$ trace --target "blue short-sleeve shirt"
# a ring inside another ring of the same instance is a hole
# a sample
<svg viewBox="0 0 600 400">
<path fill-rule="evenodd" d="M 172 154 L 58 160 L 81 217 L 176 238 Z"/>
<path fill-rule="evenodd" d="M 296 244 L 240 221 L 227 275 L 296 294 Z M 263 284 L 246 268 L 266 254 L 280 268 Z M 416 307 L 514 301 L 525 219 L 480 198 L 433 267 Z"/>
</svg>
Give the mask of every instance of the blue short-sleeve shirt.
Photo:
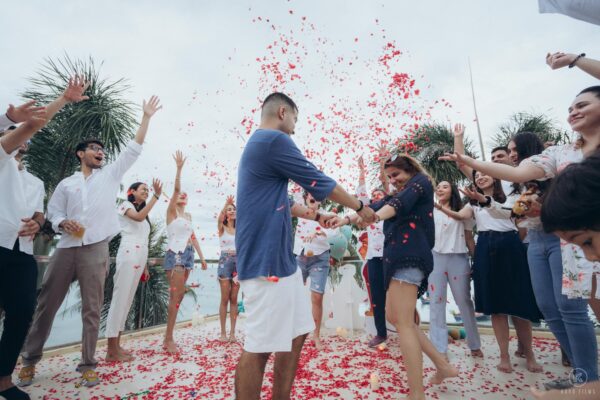
<svg viewBox="0 0 600 400">
<path fill-rule="evenodd" d="M 305 158 L 293 141 L 290 136 L 280 131 L 259 129 L 253 133 L 246 145 L 242 155 L 238 170 L 236 237 L 237 269 L 239 280 L 250 279 L 263 276 L 276 276 L 281 278 L 292 275 L 298 267 L 293 252 L 293 236 L 288 185 L 291 179 L 310 193 L 317 200 L 324 200 L 337 185 L 335 181 L 324 174 Z"/>
</svg>

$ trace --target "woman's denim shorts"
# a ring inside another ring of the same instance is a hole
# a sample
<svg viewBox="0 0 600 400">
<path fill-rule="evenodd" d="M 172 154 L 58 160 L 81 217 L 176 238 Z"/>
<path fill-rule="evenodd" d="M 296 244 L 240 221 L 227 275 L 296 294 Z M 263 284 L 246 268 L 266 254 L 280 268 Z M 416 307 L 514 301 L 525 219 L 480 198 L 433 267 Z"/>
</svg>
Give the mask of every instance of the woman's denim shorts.
<svg viewBox="0 0 600 400">
<path fill-rule="evenodd" d="M 392 276 L 392 279 L 404 282 L 418 286 L 420 286 L 424 278 L 424 273 L 421 269 L 414 267 L 408 267 L 406 268 L 397 268 Z"/>
<path fill-rule="evenodd" d="M 187 269 L 193 269 L 194 265 L 194 250 L 192 246 L 188 245 L 183 252 L 176 253 L 170 250 L 167 250 L 164 263 L 163 268 L 166 271 L 172 270 L 176 265 L 182 266 Z"/>
<path fill-rule="evenodd" d="M 218 279 L 223 280 L 233 279 L 234 275 L 237 271 L 236 270 L 236 260 L 237 262 L 236 254 L 232 253 L 222 253 L 219 260 L 218 269 Z"/>
</svg>

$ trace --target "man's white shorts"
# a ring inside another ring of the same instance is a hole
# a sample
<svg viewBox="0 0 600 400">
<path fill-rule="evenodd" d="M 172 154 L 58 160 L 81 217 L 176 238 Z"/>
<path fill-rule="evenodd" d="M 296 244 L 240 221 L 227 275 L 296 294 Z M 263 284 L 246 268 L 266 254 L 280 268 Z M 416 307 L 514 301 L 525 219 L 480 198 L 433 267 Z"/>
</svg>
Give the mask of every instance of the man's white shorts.
<svg viewBox="0 0 600 400">
<path fill-rule="evenodd" d="M 314 321 L 312 315 L 311 302 L 303 283 L 301 271 L 297 269 L 295 273 L 285 278 L 280 278 L 278 282 L 271 282 L 262 277 L 240 281 L 241 289 L 244 294 L 244 306 L 246 313 L 246 335 L 244 345 L 244 350 L 253 353 L 286 352 L 291 351 L 293 338 L 309 333 L 315 329 Z"/>
</svg>

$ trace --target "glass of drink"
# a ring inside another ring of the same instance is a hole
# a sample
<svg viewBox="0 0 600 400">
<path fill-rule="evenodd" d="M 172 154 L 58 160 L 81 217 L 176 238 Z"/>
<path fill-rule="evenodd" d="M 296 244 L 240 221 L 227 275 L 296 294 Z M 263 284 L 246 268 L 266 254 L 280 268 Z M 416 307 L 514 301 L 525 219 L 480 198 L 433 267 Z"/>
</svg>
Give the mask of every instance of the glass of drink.
<svg viewBox="0 0 600 400">
<path fill-rule="evenodd" d="M 79 229 L 71 234 L 72 236 L 79 239 L 83 239 L 85 232 L 85 227 L 80 224 L 79 225 Z"/>
</svg>

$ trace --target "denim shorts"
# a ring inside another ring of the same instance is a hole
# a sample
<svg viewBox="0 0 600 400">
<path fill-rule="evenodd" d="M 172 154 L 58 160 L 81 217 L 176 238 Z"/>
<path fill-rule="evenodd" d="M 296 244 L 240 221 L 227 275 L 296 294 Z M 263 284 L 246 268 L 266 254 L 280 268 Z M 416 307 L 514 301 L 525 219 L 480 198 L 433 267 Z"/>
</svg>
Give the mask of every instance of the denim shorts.
<svg viewBox="0 0 600 400">
<path fill-rule="evenodd" d="M 192 246 L 187 246 L 183 252 L 176 253 L 170 250 L 167 250 L 165 257 L 163 268 L 166 271 L 172 270 L 175 266 L 180 265 L 187 269 L 193 269 L 194 265 L 194 250 Z"/>
<path fill-rule="evenodd" d="M 297 263 L 302 273 L 303 280 L 305 283 L 309 275 L 311 279 L 310 291 L 322 294 L 324 293 L 329 271 L 330 251 L 325 251 L 324 253 L 312 256 L 305 256 L 303 252 L 297 256 Z"/>
<path fill-rule="evenodd" d="M 219 260 L 218 267 L 218 279 L 223 280 L 232 279 L 234 275 L 237 271 L 236 270 L 236 260 L 237 262 L 236 254 L 228 253 L 222 253 Z"/>
<path fill-rule="evenodd" d="M 408 267 L 406 268 L 397 268 L 392 276 L 392 279 L 404 282 L 418 286 L 420 286 L 424 278 L 424 273 L 421 269 L 414 267 Z"/>
</svg>

